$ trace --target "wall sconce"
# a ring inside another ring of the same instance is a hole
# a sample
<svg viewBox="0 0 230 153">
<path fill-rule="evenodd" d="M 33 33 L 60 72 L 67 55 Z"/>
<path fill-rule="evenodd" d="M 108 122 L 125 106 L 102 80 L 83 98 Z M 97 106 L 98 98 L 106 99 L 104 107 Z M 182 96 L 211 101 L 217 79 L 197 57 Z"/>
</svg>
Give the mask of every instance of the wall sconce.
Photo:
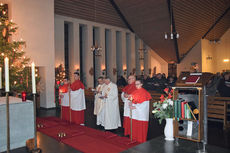
<svg viewBox="0 0 230 153">
<path fill-rule="evenodd" d="M 151 75 L 152 71 L 151 67 L 150 69 L 149 67 L 149 75 Z"/>
<path fill-rule="evenodd" d="M 102 71 L 102 75 L 105 76 L 106 74 L 106 69 L 103 69 Z"/>
<path fill-rule="evenodd" d="M 210 42 L 209 40 L 210 44 L 220 44 L 221 42 L 221 40 L 219 39 L 215 39 L 217 40 L 210 40 Z"/>
<path fill-rule="evenodd" d="M 224 63 L 228 63 L 230 60 L 228 59 L 224 59 L 223 61 Z"/>
<path fill-rule="evenodd" d="M 128 74 L 127 73 L 127 69 L 122 70 L 124 71 L 124 75 Z"/>
<path fill-rule="evenodd" d="M 147 51 L 144 47 L 143 50 L 141 47 L 139 50 L 139 60 L 144 60 L 144 54 L 148 52 Z"/>
<path fill-rule="evenodd" d="M 91 46 L 91 51 L 95 53 L 95 56 L 101 56 L 102 55 L 101 51 L 102 53 L 102 48 L 96 44 L 96 45 Z"/>
<path fill-rule="evenodd" d="M 141 70 L 141 75 L 144 75 L 144 69 Z"/>
<path fill-rule="evenodd" d="M 212 57 L 208 55 L 206 58 L 206 60 L 212 60 Z"/>
</svg>

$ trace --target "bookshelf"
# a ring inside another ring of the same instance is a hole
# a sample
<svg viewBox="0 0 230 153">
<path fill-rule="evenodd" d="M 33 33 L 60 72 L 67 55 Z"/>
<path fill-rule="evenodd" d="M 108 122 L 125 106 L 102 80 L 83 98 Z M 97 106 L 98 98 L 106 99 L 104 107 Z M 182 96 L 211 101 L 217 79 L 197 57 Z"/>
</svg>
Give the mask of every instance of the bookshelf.
<svg viewBox="0 0 230 153">
<path fill-rule="evenodd" d="M 173 87 L 173 99 L 178 101 L 174 103 L 174 106 L 176 105 L 179 107 L 174 107 L 174 116 L 175 116 L 174 121 L 174 137 L 182 139 L 184 139 L 197 142 L 202 142 L 204 133 L 203 130 L 203 87 L 211 77 L 213 75 L 210 73 L 200 73 L 196 74 L 187 72 L 185 73 L 181 73 L 177 82 L 176 83 L 175 87 Z M 186 80 L 192 76 L 198 76 L 199 78 L 200 79 L 194 81 L 194 83 L 186 83 Z M 187 106 L 192 110 L 188 110 L 184 108 L 181 108 L 185 106 L 184 105 L 180 103 L 184 103 L 189 105 Z M 186 114 L 186 112 L 192 113 L 189 115 L 183 115 L 181 114 Z M 181 112 L 181 110 L 185 111 L 184 112 L 184 113 Z M 196 109 L 195 113 L 194 114 L 194 109 Z M 199 112 L 198 114 L 197 111 Z"/>
<path fill-rule="evenodd" d="M 196 108 L 199 112 L 198 116 L 193 117 L 194 113 L 193 113 L 192 109 L 188 111 L 191 113 L 191 116 L 188 118 L 183 117 L 179 116 L 180 117 L 175 117 L 174 124 L 174 136 L 179 138 L 199 142 L 202 140 L 203 136 L 203 99 L 202 88 L 200 87 L 173 87 L 174 91 L 173 92 L 173 99 L 175 100 L 179 98 L 177 97 L 181 97 L 180 94 L 180 92 L 181 90 L 186 91 L 191 91 L 194 93 L 198 93 L 196 94 L 198 95 L 194 94 L 194 97 L 197 101 L 193 103 L 196 103 Z M 190 102 L 188 97 L 186 100 L 186 94 L 183 94 L 184 97 L 182 101 L 189 102 Z M 189 95 L 193 95 L 193 94 L 189 94 Z M 183 129 L 180 128 L 182 127 Z"/>
</svg>

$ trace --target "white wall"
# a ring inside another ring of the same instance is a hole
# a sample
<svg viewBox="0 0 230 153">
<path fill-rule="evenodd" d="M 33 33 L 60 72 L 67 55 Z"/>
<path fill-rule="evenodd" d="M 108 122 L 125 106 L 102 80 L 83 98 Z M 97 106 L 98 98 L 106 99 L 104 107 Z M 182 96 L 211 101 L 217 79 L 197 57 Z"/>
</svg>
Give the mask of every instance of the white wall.
<svg viewBox="0 0 230 153">
<path fill-rule="evenodd" d="M 203 39 L 201 43 L 202 47 L 202 72 L 208 72 L 215 73 L 216 62 L 215 61 L 215 47 L 216 45 L 212 43 L 211 44 L 209 40 Z"/>
<path fill-rule="evenodd" d="M 41 94 L 41 103 L 40 101 L 41 106 L 46 108 L 55 107 L 54 98 L 54 82 L 55 78 L 54 65 L 55 56 L 54 47 L 54 0 L 6 0 L 0 2 L 9 3 L 9 11 L 10 15 L 9 15 L 18 26 L 19 28 L 18 34 L 13 38 L 16 40 L 22 38 L 26 43 L 26 55 L 32 59 L 30 60 L 35 62 L 36 66 L 41 66 L 45 68 L 44 75 L 41 76 L 43 81 L 44 79 L 45 81 L 43 85 L 46 87 L 40 87 L 44 89 Z"/>
<path fill-rule="evenodd" d="M 167 76 L 168 72 L 168 63 L 163 59 L 156 53 L 152 50 L 150 52 L 149 50 L 150 60 L 150 65 L 151 65 L 150 67 L 152 71 L 153 74 L 153 68 L 156 67 L 156 73 L 165 73 Z"/>
<path fill-rule="evenodd" d="M 222 61 L 225 59 L 229 59 L 230 61 L 230 28 L 229 28 L 220 39 L 221 40 L 219 44 L 217 42 L 215 49 L 215 54 L 216 66 L 215 68 L 216 72 L 223 72 L 221 71 L 228 69 L 226 70 L 230 70 L 230 62 L 225 63 L 225 62 Z"/>
<path fill-rule="evenodd" d="M 199 71 L 202 72 L 202 64 L 201 49 L 201 41 L 199 41 L 190 51 L 181 62 L 181 63 L 177 65 L 177 75 L 179 76 L 182 71 L 190 71 L 192 61 L 193 62 L 194 62 L 198 63 L 200 68 Z"/>
</svg>

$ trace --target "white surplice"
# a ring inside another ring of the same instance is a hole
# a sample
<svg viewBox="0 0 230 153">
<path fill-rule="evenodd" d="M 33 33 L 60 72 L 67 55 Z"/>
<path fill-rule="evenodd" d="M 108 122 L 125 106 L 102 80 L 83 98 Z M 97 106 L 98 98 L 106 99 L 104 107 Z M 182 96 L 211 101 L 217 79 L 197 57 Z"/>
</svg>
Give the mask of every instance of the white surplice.
<svg viewBox="0 0 230 153">
<path fill-rule="evenodd" d="M 94 115 L 97 115 L 97 125 L 103 124 L 104 122 L 104 112 L 102 108 L 104 107 L 104 99 L 100 98 L 102 97 L 102 92 L 105 85 L 106 84 L 99 84 L 96 88 L 96 89 L 97 94 L 95 94 L 94 107 Z"/>
<path fill-rule="evenodd" d="M 71 105 L 71 110 L 78 111 L 84 110 L 86 109 L 85 98 L 84 89 L 80 89 L 82 88 L 79 89 L 75 91 L 71 91 L 70 93 Z"/>
<path fill-rule="evenodd" d="M 136 109 L 133 109 L 132 112 L 132 119 L 134 119 L 140 121 L 149 121 L 149 101 L 143 101 L 145 102 L 134 104 L 131 105 L 136 107 Z"/>
<path fill-rule="evenodd" d="M 130 119 L 130 110 L 129 103 L 131 103 L 129 99 L 128 101 L 128 98 L 125 98 L 124 95 L 126 93 L 122 92 L 121 97 L 121 98 L 124 103 L 124 117 L 129 117 Z"/>
<path fill-rule="evenodd" d="M 107 95 L 107 98 L 104 99 L 105 104 L 101 111 L 101 113 L 104 113 L 104 118 L 103 123 L 100 124 L 103 126 L 104 126 L 104 128 L 109 130 L 112 129 L 118 129 L 116 128 L 121 127 L 120 114 L 119 109 L 118 92 L 117 85 L 111 82 L 109 84 L 104 86 L 102 93 L 103 95 Z"/>
<path fill-rule="evenodd" d="M 65 93 L 61 93 L 61 94 L 63 97 L 61 99 L 61 105 L 67 107 L 69 107 L 69 102 L 70 104 L 69 97 L 69 92 Z"/>
</svg>

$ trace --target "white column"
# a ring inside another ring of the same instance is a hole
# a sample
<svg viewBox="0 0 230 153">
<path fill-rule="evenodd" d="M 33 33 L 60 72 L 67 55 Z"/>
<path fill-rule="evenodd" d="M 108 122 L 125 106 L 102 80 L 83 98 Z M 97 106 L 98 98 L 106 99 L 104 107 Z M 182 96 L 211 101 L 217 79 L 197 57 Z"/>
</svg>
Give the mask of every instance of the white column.
<svg viewBox="0 0 230 153">
<path fill-rule="evenodd" d="M 136 75 L 140 75 L 141 73 L 140 64 L 139 55 L 140 43 L 140 39 L 137 37 L 136 36 L 135 43 L 135 51 L 136 57 L 135 55 L 136 60 L 136 64 L 135 62 L 136 68 Z"/>
<path fill-rule="evenodd" d="M 112 39 L 111 34 L 112 36 L 111 32 L 112 33 L 110 29 L 107 29 L 106 32 L 106 52 L 105 50 L 106 54 L 106 73 L 107 73 L 106 75 L 112 79 L 112 74 L 113 76 L 112 71 L 112 57 L 113 59 L 112 54 L 112 44 L 111 46 L 112 42 Z"/>
<path fill-rule="evenodd" d="M 113 29 L 111 29 L 111 58 L 110 60 L 112 69 L 110 70 L 112 71 L 111 76 L 110 75 L 112 81 L 115 83 L 116 83 L 117 79 L 117 72 L 115 72 L 116 68 L 116 31 Z"/>
<path fill-rule="evenodd" d="M 149 56 L 148 58 L 149 47 L 148 46 L 144 44 L 145 51 L 144 52 L 144 73 L 145 75 L 149 75 Z"/>
<path fill-rule="evenodd" d="M 94 66 L 95 70 L 95 79 L 97 80 L 98 77 L 101 76 L 101 56 L 95 56 L 95 68 Z M 98 27 L 94 27 L 95 35 L 95 46 L 96 44 L 100 47 L 101 47 L 100 42 L 100 29 Z"/>
<path fill-rule="evenodd" d="M 117 72 L 118 74 L 117 75 L 123 76 L 123 71 L 122 56 L 122 44 L 121 40 L 122 40 L 121 36 L 121 32 L 119 31 L 120 32 L 116 32 L 116 54 Z"/>
<path fill-rule="evenodd" d="M 86 88 L 94 87 L 93 86 L 93 53 L 91 51 L 91 47 L 93 44 L 93 27 L 92 25 L 88 25 L 85 27 L 86 33 L 85 31 L 86 36 L 85 34 L 85 39 L 82 40 L 85 41 L 84 46 L 86 47 L 83 47 L 83 58 L 85 59 L 82 59 L 84 64 L 83 65 L 83 74 L 84 82 L 86 86 Z M 90 73 L 91 71 L 91 75 Z"/>
<path fill-rule="evenodd" d="M 80 51 L 79 44 L 79 23 L 73 23 L 71 27 L 70 25 L 70 37 L 69 35 L 70 39 L 69 38 L 70 42 L 69 47 L 70 45 L 69 54 L 69 74 L 71 82 L 73 82 L 74 81 L 73 74 L 76 70 L 80 68 L 80 58 L 79 49 Z"/>
<path fill-rule="evenodd" d="M 101 70 L 100 73 L 101 71 L 100 75 L 104 75 L 102 73 L 105 68 L 106 68 L 105 63 L 105 57 L 106 59 L 105 54 L 105 28 L 104 27 L 100 27 L 99 31 L 100 43 L 100 44 L 102 48 L 102 56 L 100 58 L 102 59 L 100 59 L 101 61 L 101 65 L 100 65 Z"/>
<path fill-rule="evenodd" d="M 127 75 L 125 76 L 128 76 L 130 74 L 131 70 L 131 45 L 130 36 L 131 38 L 130 33 L 126 33 L 126 57 L 127 71 Z"/>
<path fill-rule="evenodd" d="M 143 70 L 144 72 L 144 60 L 140 60 L 140 65 L 141 75 Z M 146 49 L 143 47 L 145 47 L 143 42 L 144 41 L 140 40 L 140 48 L 138 49 L 142 49 L 140 51 L 143 52 L 144 50 L 143 49 Z M 142 55 L 144 54 L 142 53 L 141 53 Z"/>
<path fill-rule="evenodd" d="M 54 32 L 55 36 L 55 65 L 56 67 L 60 65 L 61 64 L 63 64 L 64 67 L 64 20 L 60 18 L 56 17 L 55 20 L 55 34 Z"/>
<path fill-rule="evenodd" d="M 133 71 L 135 68 L 135 55 L 136 57 L 135 52 L 135 35 L 136 34 L 132 33 L 130 35 L 130 45 L 131 51 L 130 49 L 131 53 L 130 56 L 131 56 L 130 60 L 131 58 L 130 65 L 130 72 L 134 72 Z"/>
<path fill-rule="evenodd" d="M 121 33 L 121 44 L 122 48 L 121 46 L 122 50 L 122 58 L 121 56 L 122 60 L 122 65 L 123 69 L 122 73 L 123 71 L 123 75 L 126 79 L 127 77 L 127 71 L 125 75 L 124 73 L 124 69 L 128 70 L 127 69 L 126 58 L 126 33 L 127 32 L 123 31 Z"/>
</svg>

